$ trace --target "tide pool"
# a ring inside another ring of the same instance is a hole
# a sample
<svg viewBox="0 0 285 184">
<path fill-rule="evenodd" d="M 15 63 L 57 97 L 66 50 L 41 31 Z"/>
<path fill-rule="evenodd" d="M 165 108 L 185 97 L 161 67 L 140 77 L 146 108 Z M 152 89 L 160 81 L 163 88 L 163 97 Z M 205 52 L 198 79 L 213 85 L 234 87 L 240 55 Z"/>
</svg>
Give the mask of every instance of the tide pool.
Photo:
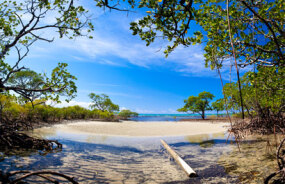
<svg viewBox="0 0 285 184">
<path fill-rule="evenodd" d="M 55 130 L 47 132 L 37 132 L 34 136 L 50 139 L 58 139 L 63 145 L 63 150 L 53 153 L 44 154 L 34 151 L 27 151 L 23 154 L 18 155 L 14 153 L 9 155 L 9 151 L 3 152 L 3 159 L 0 163 L 1 170 L 5 172 L 19 170 L 48 170 L 60 172 L 75 177 L 79 183 L 184 183 L 212 183 L 223 182 L 221 183 L 235 182 L 236 178 L 228 175 L 223 167 L 218 164 L 218 159 L 223 155 L 228 153 L 233 149 L 231 144 L 227 143 L 224 133 L 177 137 L 163 137 L 166 142 L 199 174 L 198 178 L 191 179 L 187 177 L 181 168 L 171 159 L 169 155 L 161 145 L 160 140 L 162 137 L 142 137 L 138 138 L 132 137 L 106 136 L 93 136 L 85 134 L 71 134 Z M 38 178 L 28 182 L 35 183 L 41 183 L 42 180 Z"/>
</svg>

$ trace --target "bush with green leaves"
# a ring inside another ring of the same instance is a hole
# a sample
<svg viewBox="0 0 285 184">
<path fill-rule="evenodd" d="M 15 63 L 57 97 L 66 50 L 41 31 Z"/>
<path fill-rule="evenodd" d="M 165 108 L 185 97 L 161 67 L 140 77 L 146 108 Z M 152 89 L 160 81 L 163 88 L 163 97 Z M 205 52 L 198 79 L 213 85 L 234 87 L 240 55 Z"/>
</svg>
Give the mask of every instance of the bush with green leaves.
<svg viewBox="0 0 285 184">
<path fill-rule="evenodd" d="M 92 110 L 84 108 L 78 105 L 60 108 L 54 107 L 47 105 L 41 100 L 34 100 L 35 105 L 30 102 L 23 104 L 17 103 L 17 97 L 13 96 L 6 94 L 7 95 L 0 94 L 0 105 L 1 119 L 0 124 L 9 125 L 15 124 L 15 122 L 20 122 L 24 124 L 29 124 L 42 122 L 46 122 L 51 123 L 58 122 L 64 120 L 71 120 L 94 119 L 108 121 L 114 121 L 115 117 L 114 113 L 106 111 L 102 111 L 97 109 Z"/>
<path fill-rule="evenodd" d="M 119 118 L 122 119 L 127 119 L 133 117 L 137 117 L 138 115 L 138 113 L 130 111 L 131 110 L 124 109 L 126 110 L 121 110 L 118 114 Z"/>
<path fill-rule="evenodd" d="M 266 68 L 258 67 L 257 72 L 247 72 L 242 78 L 242 91 L 244 98 L 244 105 L 247 110 L 248 114 L 252 117 L 256 115 L 261 118 L 267 118 L 270 116 L 283 117 L 285 110 L 285 69 L 283 68 L 275 69 L 277 68 Z M 237 93 L 236 83 L 228 83 L 224 88 L 226 92 L 226 96 L 230 102 L 230 107 L 236 110 L 240 109 L 240 99 Z"/>
</svg>

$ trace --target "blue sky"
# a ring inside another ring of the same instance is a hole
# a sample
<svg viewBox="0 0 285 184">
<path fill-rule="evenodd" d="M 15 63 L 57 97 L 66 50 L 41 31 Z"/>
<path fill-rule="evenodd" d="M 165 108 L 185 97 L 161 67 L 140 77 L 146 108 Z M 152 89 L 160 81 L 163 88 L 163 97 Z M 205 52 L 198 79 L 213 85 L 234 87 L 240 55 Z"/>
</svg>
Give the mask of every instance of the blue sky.
<svg viewBox="0 0 285 184">
<path fill-rule="evenodd" d="M 180 46 L 167 58 L 164 57 L 163 51 L 168 42 L 164 40 L 159 40 L 147 48 L 144 42 L 137 36 L 133 36 L 129 28 L 129 23 L 138 19 L 146 13 L 141 11 L 128 14 L 114 11 L 110 12 L 96 9 L 93 4 L 87 5 L 86 6 L 93 15 L 93 22 L 96 30 L 92 33 L 95 39 L 77 38 L 75 40 L 61 39 L 57 39 L 52 43 L 38 42 L 33 45 L 28 56 L 22 64 L 38 72 L 49 72 L 56 66 L 58 62 L 65 62 L 69 64 L 68 70 L 79 79 L 76 83 L 78 87 L 78 92 L 77 97 L 69 104 L 63 103 L 59 106 L 73 105 L 77 104 L 88 108 L 90 101 L 87 95 L 92 92 L 97 93 L 104 93 L 110 96 L 113 102 L 117 104 L 123 109 L 129 109 L 141 113 L 177 113 L 175 110 L 183 106 L 183 100 L 192 95 L 197 95 L 203 91 L 208 91 L 214 94 L 218 98 L 222 98 L 222 93 L 220 80 L 216 72 L 204 67 L 203 45 L 197 45 L 185 48 Z M 229 77 L 228 67 L 222 71 L 226 83 Z M 55 35 L 51 30 L 43 33 L 52 37 Z M 11 55 L 7 60 L 12 63 L 15 56 Z M 195 29 L 199 29 L 198 26 L 193 25 Z"/>
</svg>

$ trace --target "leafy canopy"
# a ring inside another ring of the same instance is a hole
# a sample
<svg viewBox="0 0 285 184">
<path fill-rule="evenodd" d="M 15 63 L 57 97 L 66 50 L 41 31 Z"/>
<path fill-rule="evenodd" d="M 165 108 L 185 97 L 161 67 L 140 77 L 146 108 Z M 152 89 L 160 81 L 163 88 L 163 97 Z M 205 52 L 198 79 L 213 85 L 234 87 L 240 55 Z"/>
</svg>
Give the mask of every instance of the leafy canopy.
<svg viewBox="0 0 285 184">
<path fill-rule="evenodd" d="M 90 97 L 92 101 L 92 105 L 89 106 L 93 109 L 97 109 L 102 111 L 106 111 L 110 112 L 119 111 L 119 106 L 113 103 L 109 97 L 108 95 L 104 94 L 98 95 L 94 93 L 90 93 L 89 96 Z"/>
<path fill-rule="evenodd" d="M 218 112 L 221 111 L 225 110 L 225 106 L 224 99 L 219 99 L 217 100 L 210 105 L 212 105 L 212 109 L 217 111 L 217 114 L 218 116 Z"/>
<path fill-rule="evenodd" d="M 284 66 L 285 62 L 284 49 L 285 41 L 284 22 L 285 24 L 284 2 L 277 0 L 270 1 L 264 0 L 257 1 L 235 0 L 230 1 L 228 13 L 226 8 L 227 4 L 224 0 L 210 0 L 206 1 L 198 0 L 172 0 L 168 1 L 146 0 L 140 0 L 138 8 L 149 8 L 148 15 L 135 22 L 130 23 L 134 35 L 138 35 L 149 45 L 158 38 L 169 39 L 169 44 L 165 51 L 166 56 L 175 49 L 179 45 L 187 46 L 202 43 L 206 44 L 205 50 L 206 66 L 211 66 L 212 69 L 222 67 L 225 61 L 233 56 L 230 40 L 227 12 L 229 15 L 231 30 L 231 34 L 239 66 L 243 67 L 254 63 L 263 66 Z M 191 28 L 197 23 L 203 30 L 198 30 Z"/>
<path fill-rule="evenodd" d="M 201 118 L 205 119 L 205 111 L 209 110 L 213 110 L 212 109 L 210 105 L 210 101 L 214 98 L 214 95 L 209 92 L 205 92 L 205 91 L 198 94 L 200 95 L 196 96 L 189 96 L 187 100 L 184 100 L 185 106 L 177 110 L 179 112 L 187 112 L 198 113 L 203 117 Z"/>
<path fill-rule="evenodd" d="M 264 116 L 273 115 L 278 117 L 282 117 L 282 115 L 285 111 L 285 72 L 284 68 L 280 68 L 277 70 L 274 68 L 267 68 L 259 67 L 257 72 L 248 72 L 243 76 L 241 80 L 244 104 L 245 107 L 250 115 L 256 114 L 260 117 L 266 118 Z M 225 96 L 228 100 L 230 108 L 234 111 L 240 110 L 241 106 L 240 99 L 238 93 L 237 83 L 229 83 L 224 86 Z"/>
<path fill-rule="evenodd" d="M 75 96 L 76 88 L 74 81 L 77 79 L 66 70 L 67 64 L 63 63 L 59 63 L 57 67 L 51 72 L 51 76 L 49 77 L 45 74 L 38 74 L 29 70 L 23 66 L 21 66 L 21 62 L 29 53 L 31 45 L 38 41 L 52 42 L 55 37 L 50 37 L 47 31 L 58 33 L 58 38 L 66 37 L 70 39 L 79 36 L 86 36 L 93 30 L 93 26 L 88 15 L 88 11 L 82 6 L 75 4 L 73 0 L 25 0 L 24 2 L 15 0 L 5 0 L 0 2 L 0 87 L 0 92 L 13 91 L 30 100 L 37 96 L 41 96 L 42 95 L 55 101 L 59 101 L 59 95 L 64 95 L 68 97 L 67 100 L 69 100 Z M 18 56 L 11 65 L 4 60 L 10 53 L 14 53 Z M 23 81 L 29 82 L 25 86 Z"/>
</svg>

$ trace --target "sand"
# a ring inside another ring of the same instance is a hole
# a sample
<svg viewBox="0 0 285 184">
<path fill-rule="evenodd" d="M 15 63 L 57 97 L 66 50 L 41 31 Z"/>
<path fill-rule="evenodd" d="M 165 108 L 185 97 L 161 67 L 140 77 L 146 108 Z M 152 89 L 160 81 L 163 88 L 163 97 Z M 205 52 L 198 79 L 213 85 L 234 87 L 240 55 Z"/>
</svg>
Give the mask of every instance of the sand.
<svg viewBox="0 0 285 184">
<path fill-rule="evenodd" d="M 62 132 L 75 133 L 80 133 L 78 134 L 86 133 L 96 135 L 121 136 L 137 136 L 141 137 L 158 136 L 182 136 L 204 134 L 210 134 L 215 133 L 226 132 L 229 126 L 229 123 L 224 123 L 190 122 L 137 122 L 130 121 L 116 122 L 109 122 L 87 121 L 83 121 L 81 122 L 75 122 L 64 124 L 54 125 L 56 129 Z"/>
</svg>

